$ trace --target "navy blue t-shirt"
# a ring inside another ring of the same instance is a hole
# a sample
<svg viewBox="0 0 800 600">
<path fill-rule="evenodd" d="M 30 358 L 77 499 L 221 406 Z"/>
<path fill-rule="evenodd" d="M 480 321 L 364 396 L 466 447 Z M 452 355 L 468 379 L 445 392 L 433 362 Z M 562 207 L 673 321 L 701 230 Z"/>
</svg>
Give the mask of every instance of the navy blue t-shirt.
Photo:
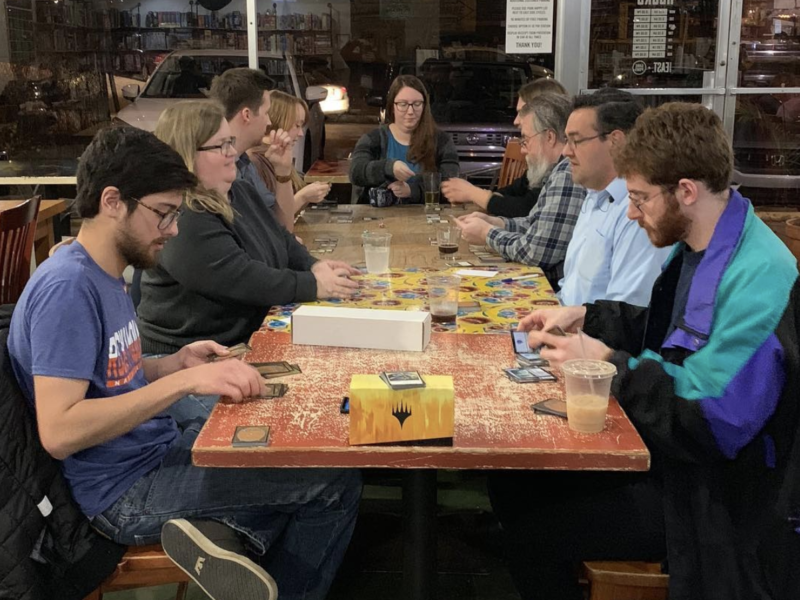
<svg viewBox="0 0 800 600">
<path fill-rule="evenodd" d="M 35 271 L 16 306 L 11 323 L 8 345 L 13 370 L 26 398 L 34 405 L 34 375 L 88 381 L 87 399 L 109 399 L 148 385 L 144 375 L 140 340 L 133 305 L 124 288 L 124 281 L 111 276 L 100 268 L 77 241 L 60 250 Z M 106 443 L 77 452 L 63 461 L 63 471 L 76 501 L 87 516 L 95 516 L 108 508 L 126 492 L 137 480 L 160 464 L 168 448 L 178 438 L 178 429 L 172 418 L 166 415 L 152 418 L 125 434 Z"/>
</svg>

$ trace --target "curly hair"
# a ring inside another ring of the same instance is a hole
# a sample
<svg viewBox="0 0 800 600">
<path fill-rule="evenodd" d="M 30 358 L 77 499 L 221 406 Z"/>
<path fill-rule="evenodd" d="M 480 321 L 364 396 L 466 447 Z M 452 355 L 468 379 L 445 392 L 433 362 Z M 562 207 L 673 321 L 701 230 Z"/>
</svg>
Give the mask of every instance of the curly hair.
<svg viewBox="0 0 800 600">
<path fill-rule="evenodd" d="M 714 112 L 698 104 L 675 102 L 646 110 L 638 119 L 632 131 L 628 134 L 626 143 L 615 156 L 615 168 L 621 177 L 639 175 L 653 185 L 674 189 L 682 178 L 703 182 L 711 193 L 721 193 L 729 188 L 733 170 L 733 151 L 720 119 Z"/>
</svg>

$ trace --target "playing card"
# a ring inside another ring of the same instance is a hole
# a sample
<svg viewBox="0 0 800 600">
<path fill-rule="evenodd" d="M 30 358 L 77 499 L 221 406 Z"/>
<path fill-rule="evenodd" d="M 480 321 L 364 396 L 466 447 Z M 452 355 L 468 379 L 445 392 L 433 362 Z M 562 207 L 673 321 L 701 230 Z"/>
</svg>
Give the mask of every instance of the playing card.
<svg viewBox="0 0 800 600">
<path fill-rule="evenodd" d="M 232 441 L 232 447 L 249 447 L 268 446 L 270 427 L 266 426 L 237 426 Z"/>
<path fill-rule="evenodd" d="M 269 383 L 265 384 L 264 393 L 257 397 L 263 399 L 269 399 L 283 397 L 288 390 L 288 385 L 284 383 Z"/>
<path fill-rule="evenodd" d="M 221 360 L 238 357 L 252 350 L 252 347 L 245 343 L 242 343 L 235 345 L 228 348 L 229 354 L 222 356 L 214 354 L 209 355 L 206 359 L 210 362 L 214 362 L 218 360 Z"/>
</svg>

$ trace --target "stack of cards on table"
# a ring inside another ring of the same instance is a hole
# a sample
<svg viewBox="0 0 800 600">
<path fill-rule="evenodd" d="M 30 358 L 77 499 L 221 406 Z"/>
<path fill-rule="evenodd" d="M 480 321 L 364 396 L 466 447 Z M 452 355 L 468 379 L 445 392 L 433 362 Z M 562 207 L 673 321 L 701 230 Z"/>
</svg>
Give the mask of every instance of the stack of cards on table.
<svg viewBox="0 0 800 600">
<path fill-rule="evenodd" d="M 352 209 L 348 208 L 341 208 L 337 207 L 330 211 L 331 217 L 331 222 L 342 223 L 353 223 L 353 213 Z"/>
<path fill-rule="evenodd" d="M 263 447 L 268 445 L 269 441 L 270 427 L 266 426 L 237 426 L 232 441 L 232 447 Z"/>
<path fill-rule="evenodd" d="M 269 379 L 273 378 L 300 374 L 301 370 L 298 365 L 282 361 L 278 362 L 271 362 L 251 363 L 254 368 L 261 374 L 264 379 Z"/>
<path fill-rule="evenodd" d="M 238 357 L 252 350 L 252 347 L 245 343 L 241 343 L 234 346 L 228 347 L 227 349 L 229 353 L 223 356 L 212 354 L 208 356 L 208 362 L 214 362 L 218 360 L 221 360 Z"/>
<path fill-rule="evenodd" d="M 530 367 L 528 368 L 509 368 L 503 369 L 509 379 L 518 383 L 527 383 L 550 382 L 556 381 L 556 377 L 551 373 L 539 367 Z"/>
<path fill-rule="evenodd" d="M 338 243 L 338 238 L 329 237 L 324 237 L 314 238 L 314 242 L 319 243 L 319 248 L 311 250 L 309 251 L 313 254 L 318 254 L 331 253 L 335 250 Z"/>
<path fill-rule="evenodd" d="M 417 371 L 398 371 L 396 372 L 381 372 L 380 377 L 392 390 L 403 390 L 417 388 L 424 388 L 426 385 Z"/>
<path fill-rule="evenodd" d="M 472 253 L 484 264 L 497 264 L 506 262 L 505 258 L 491 251 L 485 246 L 470 245 L 469 248 Z"/>
</svg>

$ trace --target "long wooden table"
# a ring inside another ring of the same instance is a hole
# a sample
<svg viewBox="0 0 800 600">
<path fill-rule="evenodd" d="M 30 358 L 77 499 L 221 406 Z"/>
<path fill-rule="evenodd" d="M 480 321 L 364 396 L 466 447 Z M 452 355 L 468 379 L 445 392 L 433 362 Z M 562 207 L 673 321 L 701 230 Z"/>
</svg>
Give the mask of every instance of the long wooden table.
<svg viewBox="0 0 800 600">
<path fill-rule="evenodd" d="M 406 516 L 404 536 L 404 597 L 415 600 L 434 599 L 436 552 L 436 469 L 542 469 L 646 471 L 650 460 L 646 447 L 617 403 L 611 400 L 604 433 L 582 434 L 569 431 L 565 420 L 534 414 L 529 405 L 539 400 L 563 395 L 562 383 L 516 384 L 507 379 L 501 369 L 515 364 L 508 328 L 511 321 L 533 307 L 531 295 L 521 296 L 504 307 L 509 311 L 495 335 L 434 332 L 426 352 L 395 352 L 292 345 L 285 326 L 293 306 L 279 308 L 288 314 L 270 314 L 263 329 L 251 337 L 252 350 L 245 359 L 252 362 L 284 360 L 301 365 L 301 375 L 274 380 L 287 382 L 290 390 L 284 398 L 235 405 L 219 403 L 196 440 L 192 453 L 195 465 L 214 467 L 375 467 L 404 469 L 403 503 Z M 417 370 L 424 374 L 453 374 L 456 396 L 455 435 L 451 446 L 349 446 L 347 417 L 338 412 L 353 373 L 376 373 L 386 370 Z M 329 211 L 306 211 L 296 230 L 312 250 L 319 246 L 317 239 L 337 237 L 337 248 L 323 257 L 362 262 L 361 232 L 369 227 L 393 233 L 391 267 L 408 271 L 439 269 L 445 267 L 429 238 L 435 237 L 436 225 L 428 225 L 421 206 L 378 209 L 355 205 L 352 223 L 340 223 Z M 232 448 L 231 443 L 236 425 L 258 425 L 272 428 L 268 447 Z M 506 291 L 504 283 L 490 290 L 487 282 L 486 289 L 462 290 L 462 300 L 482 292 L 481 314 L 489 313 L 491 293 Z M 528 284 L 540 290 L 542 302 L 555 303 L 549 286 L 543 276 Z M 511 263 L 499 266 L 516 273 L 536 270 Z M 384 276 L 366 277 L 364 289 Z M 275 331 L 272 322 L 283 323 L 283 331 Z M 459 252 L 470 260 L 464 243 Z M 477 316 L 459 314 L 459 321 Z M 390 293 L 404 294 L 389 285 Z M 508 284 L 511 297 L 516 284 Z"/>
<path fill-rule="evenodd" d="M 39 209 L 37 226 L 34 238 L 34 254 L 36 258 L 36 264 L 39 265 L 48 257 L 49 251 L 55 243 L 55 233 L 54 218 L 65 212 L 69 206 L 69 201 L 62 199 L 58 200 L 42 200 Z M 0 212 L 17 206 L 26 200 L 18 199 L 16 200 L 4 200 L 0 201 Z"/>
</svg>

